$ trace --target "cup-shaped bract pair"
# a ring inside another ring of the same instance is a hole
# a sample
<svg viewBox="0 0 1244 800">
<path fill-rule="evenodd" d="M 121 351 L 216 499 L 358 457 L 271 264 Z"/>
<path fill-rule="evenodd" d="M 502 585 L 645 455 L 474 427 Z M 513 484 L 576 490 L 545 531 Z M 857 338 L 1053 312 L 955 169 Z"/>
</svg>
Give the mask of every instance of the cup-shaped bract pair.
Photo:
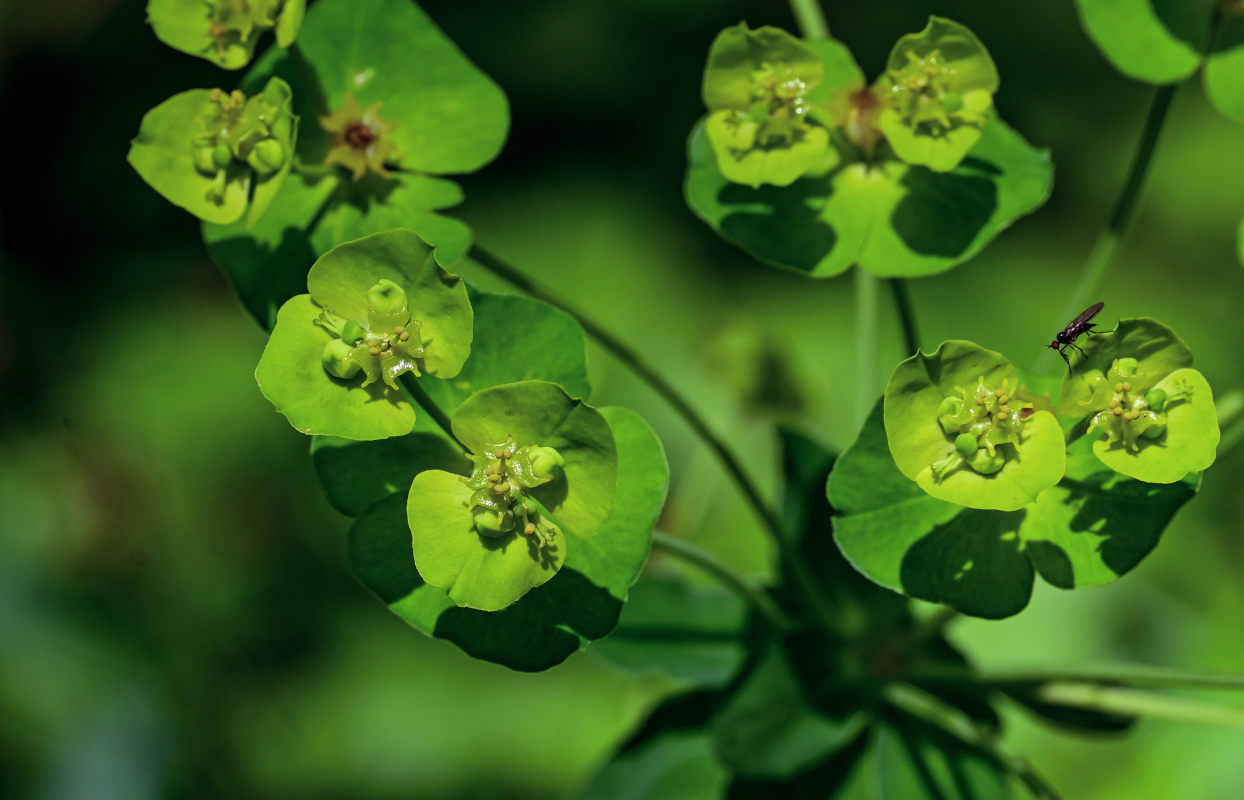
<svg viewBox="0 0 1244 800">
<path fill-rule="evenodd" d="M 884 394 L 884 422 L 890 450 L 898 469 L 932 497 L 974 508 L 1010 511 L 1021 508 L 1063 478 L 1066 461 L 1064 436 L 1055 415 L 1025 399 L 1017 371 L 1003 355 L 967 341 L 945 341 L 931 356 L 920 352 L 897 366 Z"/>
<path fill-rule="evenodd" d="M 529 591 L 551 579 L 565 563 L 569 539 L 590 540 L 604 527 L 612 512 L 617 483 L 617 449 L 609 424 L 596 409 L 568 396 L 558 384 L 542 381 L 523 381 L 485 389 L 469 397 L 455 412 L 451 421 L 455 437 L 469 449 L 475 468 L 470 478 L 439 470 L 428 470 L 414 477 L 407 504 L 415 564 L 425 583 L 445 590 L 456 605 L 495 612 L 513 604 Z"/>
<path fill-rule="evenodd" d="M 157 37 L 166 44 L 181 51 L 207 59 L 226 69 L 238 69 L 250 62 L 262 33 L 273 30 L 279 47 L 288 48 L 296 38 L 305 12 L 305 0 L 149 0 L 147 8 L 148 19 Z"/>
<path fill-rule="evenodd" d="M 1174 483 L 1213 464 L 1220 435 L 1211 388 L 1203 375 L 1191 367 L 1192 353 L 1173 331 L 1150 318 L 1122 319 L 1114 331 L 1094 334 L 1083 345 L 1085 354 L 1062 383 L 1061 398 L 1064 413 L 1087 418 L 1087 435 L 1094 436 L 1092 451 L 1102 463 L 1116 472 L 1148 483 Z"/>
<path fill-rule="evenodd" d="M 728 180 L 756 187 L 766 183 L 786 187 L 814 167 L 833 168 L 838 155 L 829 145 L 828 130 L 807 118 L 812 107 L 809 96 L 823 80 L 824 68 L 816 52 L 786 32 L 769 26 L 751 30 L 744 23 L 721 32 L 711 46 L 703 81 L 703 99 L 709 111 L 705 129 L 716 156 L 720 171 Z"/>
<path fill-rule="evenodd" d="M 876 118 L 877 126 L 898 158 L 910 164 L 920 164 L 936 171 L 949 171 L 959 164 L 976 143 L 989 119 L 999 82 L 997 70 L 986 48 L 972 32 L 962 25 L 943 18 L 931 17 L 923 32 L 902 36 L 889 55 L 886 71 L 871 90 L 882 107 Z"/>
<path fill-rule="evenodd" d="M 397 380 L 405 374 L 450 378 L 457 375 L 469 355 L 473 332 L 473 314 L 464 283 L 438 266 L 431 248 L 411 231 L 400 229 L 378 233 L 335 247 L 315 262 L 307 276 L 308 294 L 294 296 L 280 308 L 272 334 L 255 373 L 262 392 L 299 432 L 362 440 L 373 440 L 408 434 L 414 428 L 415 409 Z"/>
<path fill-rule="evenodd" d="M 282 79 L 272 78 L 260 93 L 246 98 L 240 91 L 226 92 L 220 89 L 195 89 L 172 96 L 145 115 L 128 154 L 128 160 L 141 177 L 169 201 L 208 222 L 229 223 L 240 219 L 249 206 L 248 222 L 253 223 L 265 212 L 291 168 L 298 122 L 291 110 L 291 91 Z"/>
</svg>

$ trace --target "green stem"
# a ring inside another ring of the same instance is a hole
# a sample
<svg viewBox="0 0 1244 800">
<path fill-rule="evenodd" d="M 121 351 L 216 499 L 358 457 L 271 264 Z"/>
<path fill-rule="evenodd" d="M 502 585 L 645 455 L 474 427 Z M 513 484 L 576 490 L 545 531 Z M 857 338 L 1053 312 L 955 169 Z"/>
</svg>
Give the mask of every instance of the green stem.
<svg viewBox="0 0 1244 800">
<path fill-rule="evenodd" d="M 1044 702 L 1108 713 L 1159 718 L 1205 724 L 1244 727 L 1244 709 L 1224 707 L 1182 698 L 1165 696 L 1137 689 L 1071 682 L 1053 682 L 1040 687 L 1036 696 Z"/>
<path fill-rule="evenodd" d="M 856 408 L 858 422 L 862 425 L 877 398 L 878 390 L 876 383 L 877 362 L 878 301 L 877 278 L 857 265 L 855 269 L 855 302 L 856 308 L 855 331 L 855 349 L 857 380 Z"/>
<path fill-rule="evenodd" d="M 1115 667 L 1064 672 L 1048 671 L 987 674 L 960 668 L 938 671 L 922 671 L 906 677 L 914 683 L 946 683 L 959 685 L 1004 687 L 1013 686 L 1032 686 L 1054 682 L 1087 683 L 1121 683 L 1133 686 L 1237 689 L 1244 689 L 1244 675 L 1204 673 L 1177 669 L 1123 665 Z"/>
<path fill-rule="evenodd" d="M 684 540 L 658 532 L 653 532 L 653 547 L 678 557 L 701 568 L 727 588 L 748 602 L 781 632 L 789 632 L 795 630 L 797 626 L 780 608 L 767 593 L 750 585 L 747 581 L 714 556 Z"/>
<path fill-rule="evenodd" d="M 919 336 L 914 311 L 906 281 L 902 278 L 889 278 L 887 282 L 891 290 L 900 322 L 905 346 L 905 354 L 909 356 L 915 354 L 919 349 Z"/>
<path fill-rule="evenodd" d="M 1059 794 L 1032 767 L 1024 758 L 1006 749 L 996 736 L 984 730 L 959 709 L 913 686 L 897 683 L 887 685 L 883 691 L 886 702 L 897 710 L 949 734 L 971 749 L 976 751 L 999 767 L 1010 772 L 1021 781 L 1033 796 L 1039 800 L 1059 800 Z"/>
<path fill-rule="evenodd" d="M 446 434 L 452 442 L 467 453 L 467 448 L 458 440 L 453 432 L 449 416 L 439 406 L 427 393 L 412 373 L 405 373 L 399 377 L 399 380 L 413 399 L 437 424 Z"/>
<path fill-rule="evenodd" d="M 822 39 L 829 38 L 829 29 L 818 0 L 790 0 L 791 9 L 804 39 Z"/>
<path fill-rule="evenodd" d="M 822 624 L 833 630 L 836 625 L 830 606 L 816 585 L 799 556 L 789 544 L 776 511 L 764 498 L 722 438 L 717 435 L 687 400 L 636 351 L 605 328 L 565 302 L 513 266 L 476 244 L 470 251 L 470 258 L 527 294 L 571 314 L 591 337 L 616 357 L 668 403 L 718 459 L 760 521 L 778 549 L 781 559 Z"/>
<path fill-rule="evenodd" d="M 1108 222 L 1098 238 L 1075 286 L 1069 295 L 1057 324 L 1062 327 L 1095 301 L 1115 250 L 1133 221 L 1145 180 L 1160 134 L 1168 115 L 1177 84 L 1159 87 L 1154 95 L 1128 175 Z M 1056 355 L 1047 349 L 1040 360 L 1039 369 L 1045 371 Z"/>
</svg>

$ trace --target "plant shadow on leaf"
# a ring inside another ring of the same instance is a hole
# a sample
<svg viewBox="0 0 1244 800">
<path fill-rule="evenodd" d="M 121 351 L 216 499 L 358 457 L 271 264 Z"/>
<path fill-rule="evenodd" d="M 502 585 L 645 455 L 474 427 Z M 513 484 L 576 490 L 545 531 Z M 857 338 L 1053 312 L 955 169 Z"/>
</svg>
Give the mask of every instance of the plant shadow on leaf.
<svg viewBox="0 0 1244 800">
<path fill-rule="evenodd" d="M 965 169 L 973 169 L 989 175 L 1000 176 L 1002 171 L 988 162 L 978 158 L 967 157 L 956 172 L 937 172 L 921 167 L 909 168 L 898 183 L 907 190 L 891 214 L 891 226 L 909 249 L 922 255 L 956 258 L 966 252 L 998 208 L 998 192 L 996 183 L 991 179 L 977 175 L 961 174 Z"/>
<path fill-rule="evenodd" d="M 1026 512 L 1004 512 L 967 509 L 918 540 L 904 553 L 900 568 L 901 583 L 906 591 L 914 597 L 950 605 L 965 613 L 986 618 L 1003 618 L 1017 613 L 1027 605 L 1031 593 L 1034 576 L 1032 563 L 1019 547 L 1018 528 Z"/>
<path fill-rule="evenodd" d="M 802 178 L 785 187 L 765 185 L 755 189 L 741 184 L 727 184 L 717 193 L 720 205 L 765 209 L 732 212 L 722 219 L 720 225 L 722 233 L 733 240 L 745 242 L 766 242 L 765 258 L 810 273 L 837 244 L 838 235 L 820 216 L 820 208 L 832 193 L 831 177 Z"/>
<path fill-rule="evenodd" d="M 450 641 L 470 655 L 523 671 L 539 671 L 554 665 L 582 647 L 584 639 L 598 639 L 608 634 L 615 626 L 623 603 L 574 568 L 565 566 L 545 584 L 534 589 L 506 609 L 492 613 L 453 606 L 442 590 L 425 585 L 415 566 L 403 495 L 398 494 L 377 502 L 350 528 L 349 551 L 354 570 L 361 581 L 406 622 L 430 635 Z"/>
</svg>

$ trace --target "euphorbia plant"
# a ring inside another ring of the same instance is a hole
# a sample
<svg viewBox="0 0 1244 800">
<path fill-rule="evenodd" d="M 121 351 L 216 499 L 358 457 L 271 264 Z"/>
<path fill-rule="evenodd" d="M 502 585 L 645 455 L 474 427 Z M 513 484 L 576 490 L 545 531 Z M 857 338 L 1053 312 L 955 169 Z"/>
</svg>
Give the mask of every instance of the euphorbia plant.
<svg viewBox="0 0 1244 800">
<path fill-rule="evenodd" d="M 302 3 L 152 2 L 152 21 L 162 39 L 233 69 L 247 63 L 267 28 L 284 49 L 301 26 L 298 51 L 263 53 L 237 90 L 188 91 L 156 107 L 143 122 L 130 161 L 155 189 L 204 220 L 203 237 L 248 309 L 271 334 L 255 374 L 261 391 L 296 430 L 313 435 L 312 458 L 331 505 L 353 519 L 347 547 L 357 576 L 396 615 L 424 634 L 450 640 L 470 655 L 522 670 L 546 670 L 621 626 L 643 654 L 611 657 L 668 668 L 695 691 L 665 703 L 613 764 L 651 757 L 660 781 L 674 773 L 684 733 L 694 741 L 694 758 L 729 776 L 730 792 L 819 797 L 865 785 L 860 764 L 873 764 L 893 797 L 1006 797 L 1017 779 L 1044 798 L 1043 782 L 999 748 L 996 689 L 942 633 L 949 613 L 926 617 L 903 594 L 989 619 L 1015 615 L 1028 604 L 1036 574 L 1062 589 L 1106 584 L 1131 570 L 1154 548 L 1174 513 L 1193 496 L 1220 443 L 1212 392 L 1176 334 L 1149 319 L 1124 319 L 1114 332 L 1089 334 L 1055 402 L 1052 378 L 973 342 L 951 338 L 930 353 L 919 348 L 911 307 L 899 302 L 907 349 L 882 394 L 861 377 L 861 396 L 875 403 L 853 444 L 839 455 L 788 429 L 781 432 L 781 506 L 749 478 L 761 455 L 739 456 L 646 356 L 600 326 L 554 307 L 553 293 L 473 242 L 468 226 L 438 213 L 463 199 L 448 175 L 480 169 L 499 152 L 509 126 L 506 96 L 414 4 L 399 0 L 320 0 L 301 22 Z M 711 42 L 702 86 L 707 115 L 691 134 L 686 191 L 690 208 L 721 234 L 764 260 L 825 278 L 859 265 L 861 321 L 877 317 L 867 306 L 872 276 L 930 276 L 963 262 L 1049 195 L 1050 159 L 1001 121 L 992 107 L 1000 76 L 983 43 L 964 26 L 939 17 L 897 40 L 882 74 L 869 84 L 845 45 L 829 38 L 812 3 L 797 0 L 804 38 L 771 26 L 726 28 Z M 771 586 L 760 587 L 688 542 L 654 532 L 671 477 L 659 437 L 631 410 L 593 405 L 584 329 L 672 404 L 724 466 L 771 540 L 779 564 Z M 1042 681 L 1004 689 L 1037 713 L 1090 730 L 1124 727 L 1143 706 L 1062 709 Z M 746 614 L 719 597 L 698 613 L 686 585 L 642 572 L 653 545 L 706 571 L 746 603 Z M 446 269 L 494 271 L 539 300 L 484 292 Z M 975 285 L 969 305 L 999 331 L 1006 325 L 1005 299 Z M 1102 253 L 1120 237 L 1137 183 L 1130 180 Z M 698 648 L 725 637 L 732 649 L 705 669 Z M 603 799 L 620 795 L 607 770 L 583 792 Z M 1103 692 L 1123 681 L 1079 681 Z"/>
</svg>

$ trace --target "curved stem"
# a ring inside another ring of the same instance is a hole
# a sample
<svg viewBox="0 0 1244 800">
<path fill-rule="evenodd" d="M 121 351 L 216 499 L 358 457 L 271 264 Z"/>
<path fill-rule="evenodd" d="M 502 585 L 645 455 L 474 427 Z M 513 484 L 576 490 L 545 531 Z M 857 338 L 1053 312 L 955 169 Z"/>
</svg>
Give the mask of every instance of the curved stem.
<svg viewBox="0 0 1244 800">
<path fill-rule="evenodd" d="M 855 348 L 857 383 L 856 390 L 857 422 L 862 425 L 879 394 L 876 380 L 877 366 L 878 303 L 877 278 L 857 265 L 855 271 Z"/>
<path fill-rule="evenodd" d="M 1059 326 L 1065 324 L 1094 302 L 1115 250 L 1133 221 L 1143 186 L 1160 134 L 1168 115 L 1173 97 L 1178 84 L 1158 87 L 1153 98 L 1127 178 L 1106 226 L 1099 236 L 1075 286 L 1071 292 L 1060 316 Z M 1040 357 L 1039 370 L 1043 371 L 1053 362 L 1054 354 L 1048 350 Z"/>
<path fill-rule="evenodd" d="M 1160 718 L 1204 724 L 1244 727 L 1244 709 L 1219 706 L 1179 697 L 1171 697 L 1137 689 L 1071 682 L 1052 682 L 1037 690 L 1037 697 L 1044 702 L 1107 713 Z"/>
<path fill-rule="evenodd" d="M 887 282 L 891 290 L 902 331 L 905 348 L 905 356 L 914 355 L 919 349 L 919 335 L 914 310 L 906 280 L 902 278 L 889 278 Z"/>
<path fill-rule="evenodd" d="M 829 29 L 818 0 L 790 0 L 791 10 L 805 39 L 823 39 L 829 37 Z"/>
<path fill-rule="evenodd" d="M 527 294 L 571 314 L 591 337 L 616 357 L 667 402 L 717 458 L 751 507 L 777 548 L 783 563 L 821 623 L 830 630 L 837 628 L 831 608 L 786 537 L 776 510 L 767 502 L 722 438 L 715 433 L 689 402 L 636 351 L 605 328 L 555 296 L 548 290 L 514 267 L 481 246 L 475 245 L 468 256 L 481 266 L 497 275 Z"/>
<path fill-rule="evenodd" d="M 743 598 L 772 623 L 778 631 L 787 632 L 795 630 L 796 625 L 780 608 L 767 593 L 754 587 L 714 556 L 684 540 L 658 532 L 653 532 L 653 547 L 675 556 L 697 566 L 716 579 L 728 589 Z"/>
<path fill-rule="evenodd" d="M 467 449 L 454 435 L 449 417 L 427 393 L 412 373 L 405 373 L 399 377 L 399 380 L 415 402 L 429 415 L 446 434 L 452 442 L 467 453 Z"/>
</svg>

